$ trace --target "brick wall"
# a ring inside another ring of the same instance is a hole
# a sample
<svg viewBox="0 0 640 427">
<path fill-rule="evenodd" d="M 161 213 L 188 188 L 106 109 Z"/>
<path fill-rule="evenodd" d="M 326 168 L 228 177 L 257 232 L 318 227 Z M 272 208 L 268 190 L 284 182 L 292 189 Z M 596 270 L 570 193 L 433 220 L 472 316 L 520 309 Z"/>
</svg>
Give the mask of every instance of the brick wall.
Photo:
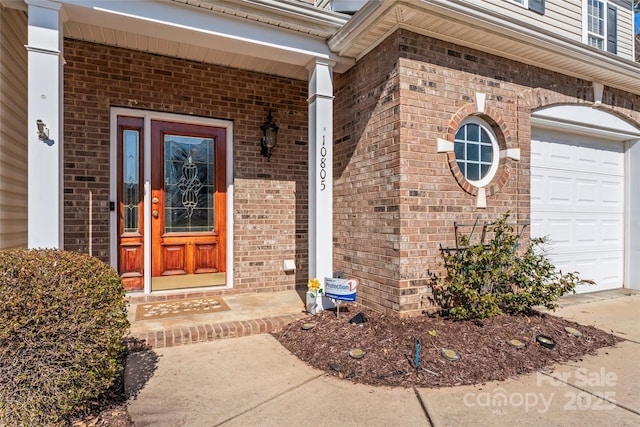
<svg viewBox="0 0 640 427">
<path fill-rule="evenodd" d="M 110 107 L 126 107 L 230 120 L 234 121 L 234 252 L 234 292 L 252 290 L 258 291 L 291 289 L 297 284 L 306 286 L 308 245 L 307 222 L 308 201 L 307 142 L 307 82 L 187 61 L 73 40 L 65 40 L 65 90 L 64 203 L 65 249 L 88 253 L 90 249 L 95 256 L 109 262 L 109 199 Z M 270 108 L 280 129 L 277 144 L 270 162 L 260 155 L 261 126 Z M 295 275 L 286 275 L 282 270 L 283 259 L 295 259 L 298 270 Z M 89 243 L 89 194 L 93 198 L 92 239 Z"/>
<path fill-rule="evenodd" d="M 400 78 L 397 65 L 398 47 L 398 37 L 390 37 L 345 74 L 335 79 L 334 160 L 334 270 L 343 271 L 349 277 L 357 277 L 361 283 L 358 293 L 360 300 L 368 305 L 381 310 L 386 308 L 399 310 L 400 244 L 406 238 L 401 231 L 400 195 L 401 153 L 399 106 Z"/>
<path fill-rule="evenodd" d="M 532 109 L 555 104 L 592 102 L 591 83 L 420 35 L 400 29 L 363 58 L 347 73 L 336 78 L 335 153 L 335 269 L 360 279 L 359 297 L 361 302 L 386 312 L 398 312 L 401 316 L 418 314 L 430 306 L 428 284 L 432 273 L 443 275 L 439 245 L 451 246 L 455 243 L 453 221 L 469 223 L 494 220 L 510 210 L 513 222 L 529 223 L 530 185 L 529 176 L 531 128 L 530 113 Z M 461 120 L 469 114 L 479 114 L 499 131 L 501 148 L 521 148 L 521 161 L 503 159 L 496 177 L 487 189 L 486 209 L 476 208 L 477 190 L 455 176 L 459 174 L 453 153 L 437 153 L 437 138 L 452 141 Z M 638 120 L 638 98 L 607 89 L 604 97 L 609 109 Z M 486 109 L 479 113 L 475 93 L 486 93 Z"/>
</svg>

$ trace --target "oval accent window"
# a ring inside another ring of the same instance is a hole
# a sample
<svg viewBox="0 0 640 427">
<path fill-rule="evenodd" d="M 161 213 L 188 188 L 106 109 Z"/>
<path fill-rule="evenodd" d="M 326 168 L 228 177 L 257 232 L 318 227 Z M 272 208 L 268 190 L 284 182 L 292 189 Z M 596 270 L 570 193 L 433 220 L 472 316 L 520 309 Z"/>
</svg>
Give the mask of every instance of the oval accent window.
<svg viewBox="0 0 640 427">
<path fill-rule="evenodd" d="M 475 117 L 468 117 L 462 123 L 455 136 L 454 145 L 454 151 L 458 167 L 468 182 L 476 187 L 483 187 L 490 183 L 497 171 L 499 162 L 499 147 L 497 139 L 490 126 L 485 122 Z"/>
</svg>

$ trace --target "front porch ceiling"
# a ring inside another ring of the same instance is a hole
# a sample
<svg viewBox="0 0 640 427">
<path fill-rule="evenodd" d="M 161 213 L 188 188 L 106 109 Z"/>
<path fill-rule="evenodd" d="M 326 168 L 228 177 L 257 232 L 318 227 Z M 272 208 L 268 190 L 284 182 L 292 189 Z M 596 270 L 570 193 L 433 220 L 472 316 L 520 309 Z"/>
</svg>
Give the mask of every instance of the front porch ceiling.
<svg viewBox="0 0 640 427">
<path fill-rule="evenodd" d="M 460 0 L 392 0 L 386 1 L 370 1 L 361 9 L 329 40 L 328 44 L 332 51 L 341 56 L 359 59 L 372 49 L 387 36 L 399 28 L 462 45 L 531 65 L 600 83 L 636 94 L 640 94 L 640 64 L 619 57 L 596 49 L 579 42 L 563 38 L 537 27 L 530 26 L 522 21 L 510 20 L 506 15 L 493 12 L 480 3 Z"/>
<path fill-rule="evenodd" d="M 274 0 L 240 0 L 218 1 L 205 0 L 135 1 L 104 1 L 71 0 L 64 3 L 63 16 L 65 37 L 202 62 L 255 71 L 303 80 L 307 80 L 309 72 L 306 67 L 315 57 L 336 61 L 336 71 L 341 72 L 352 64 L 352 60 L 339 58 L 327 48 L 326 39 L 337 31 L 348 20 L 349 16 L 314 8 L 310 5 Z"/>
</svg>

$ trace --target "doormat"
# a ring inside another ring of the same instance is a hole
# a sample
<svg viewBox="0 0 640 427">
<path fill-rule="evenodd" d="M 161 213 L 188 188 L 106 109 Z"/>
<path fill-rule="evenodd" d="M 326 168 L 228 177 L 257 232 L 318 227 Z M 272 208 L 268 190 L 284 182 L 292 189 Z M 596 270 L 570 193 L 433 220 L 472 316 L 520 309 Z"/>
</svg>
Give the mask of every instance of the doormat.
<svg viewBox="0 0 640 427">
<path fill-rule="evenodd" d="M 136 310 L 136 320 L 140 320 L 157 319 L 171 317 L 211 313 L 230 310 L 225 301 L 220 297 L 207 297 L 205 298 L 199 298 L 160 302 L 152 303 L 146 303 L 138 304 Z"/>
</svg>

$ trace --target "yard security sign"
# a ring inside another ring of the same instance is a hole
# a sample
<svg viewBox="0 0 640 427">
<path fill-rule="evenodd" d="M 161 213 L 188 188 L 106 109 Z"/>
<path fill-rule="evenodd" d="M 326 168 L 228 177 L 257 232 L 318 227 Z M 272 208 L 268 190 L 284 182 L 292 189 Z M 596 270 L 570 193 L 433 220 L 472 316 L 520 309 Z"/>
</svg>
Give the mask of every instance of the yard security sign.
<svg viewBox="0 0 640 427">
<path fill-rule="evenodd" d="M 354 278 L 350 279 L 325 278 L 325 296 L 334 300 L 354 302 L 356 301 L 356 292 L 358 285 L 358 280 Z"/>
</svg>

